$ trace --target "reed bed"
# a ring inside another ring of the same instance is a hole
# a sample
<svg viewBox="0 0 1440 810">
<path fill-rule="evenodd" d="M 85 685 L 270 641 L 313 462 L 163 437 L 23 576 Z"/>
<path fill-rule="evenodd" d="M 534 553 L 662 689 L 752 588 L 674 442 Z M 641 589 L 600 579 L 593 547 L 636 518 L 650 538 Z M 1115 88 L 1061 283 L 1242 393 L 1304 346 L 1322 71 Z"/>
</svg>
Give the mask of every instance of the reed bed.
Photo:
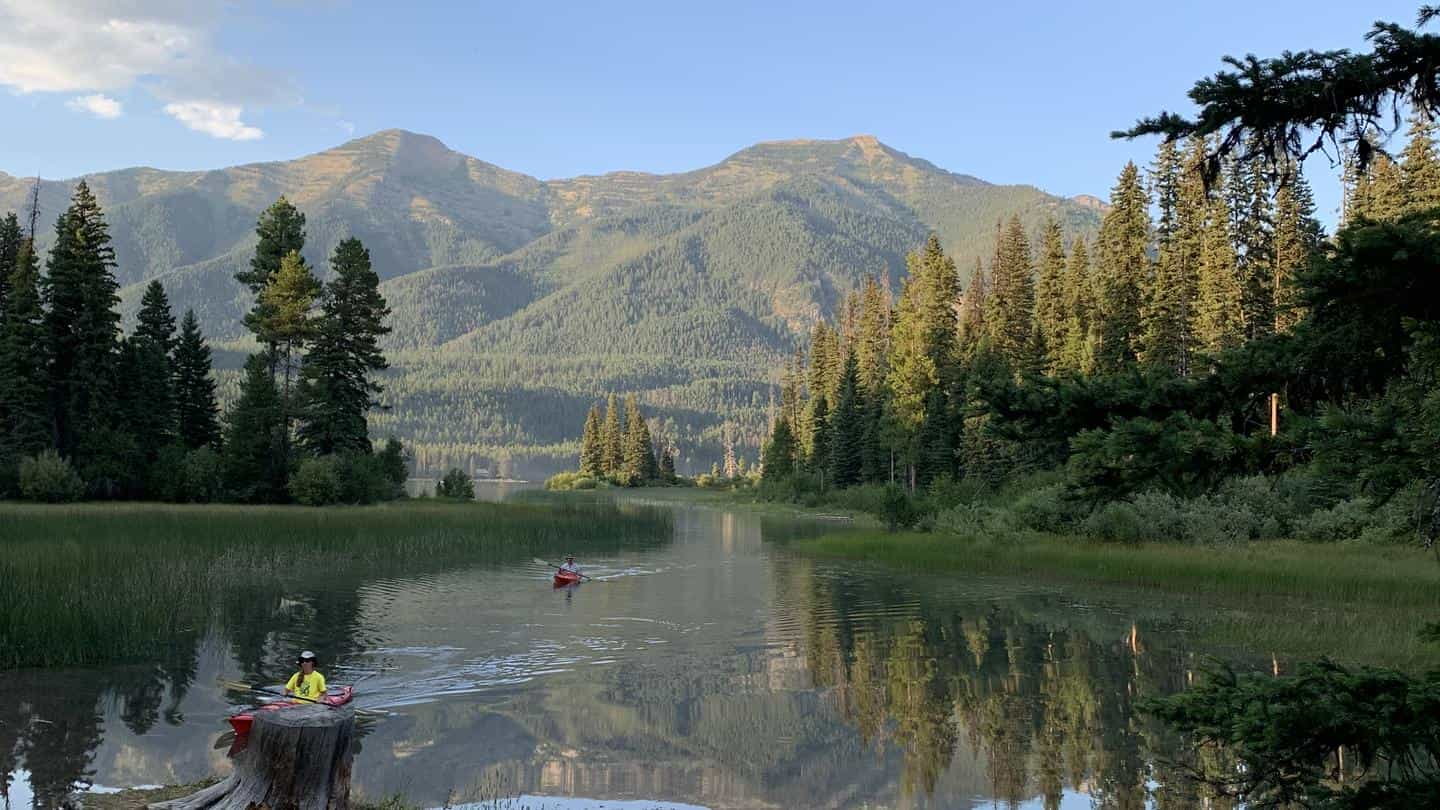
<svg viewBox="0 0 1440 810">
<path fill-rule="evenodd" d="M 602 504 L 562 505 L 409 502 L 368 507 L 331 508 L 101 504 L 51 506 L 0 503 L 0 668 L 82 666 L 149 660 L 171 645 L 188 643 L 227 619 L 227 608 L 251 599 L 272 598 L 316 578 L 362 581 L 367 576 L 398 576 L 458 564 L 497 564 L 570 549 L 594 551 L 669 541 L 673 533 L 671 518 L 664 511 Z"/>
</svg>

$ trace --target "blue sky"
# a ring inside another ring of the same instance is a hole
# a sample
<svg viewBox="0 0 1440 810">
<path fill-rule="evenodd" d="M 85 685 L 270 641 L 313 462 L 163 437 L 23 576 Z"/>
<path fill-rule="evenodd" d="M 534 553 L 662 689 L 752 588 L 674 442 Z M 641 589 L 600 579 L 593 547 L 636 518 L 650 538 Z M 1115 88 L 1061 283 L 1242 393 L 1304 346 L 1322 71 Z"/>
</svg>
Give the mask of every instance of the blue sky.
<svg viewBox="0 0 1440 810">
<path fill-rule="evenodd" d="M 188 170 L 295 157 L 380 129 L 398 127 L 435 135 L 455 149 L 544 179 L 625 169 L 670 172 L 706 166 L 755 141 L 874 134 L 889 145 L 947 168 L 995 182 L 1027 182 L 1059 194 L 1105 195 L 1125 160 L 1149 161 L 1156 144 L 1113 142 L 1107 132 L 1164 107 L 1189 111 L 1185 92 L 1196 78 L 1214 72 L 1223 53 L 1273 55 L 1285 49 L 1363 47 L 1363 34 L 1377 18 L 1412 23 L 1414 2 L 1076 3 L 1071 2 L 799 3 L 553 2 L 461 3 L 331 0 L 242 3 L 223 0 L 0 0 L 0 171 L 60 177 L 136 165 Z M 1327 221 L 1339 199 L 1323 159 L 1309 167 Z"/>
</svg>

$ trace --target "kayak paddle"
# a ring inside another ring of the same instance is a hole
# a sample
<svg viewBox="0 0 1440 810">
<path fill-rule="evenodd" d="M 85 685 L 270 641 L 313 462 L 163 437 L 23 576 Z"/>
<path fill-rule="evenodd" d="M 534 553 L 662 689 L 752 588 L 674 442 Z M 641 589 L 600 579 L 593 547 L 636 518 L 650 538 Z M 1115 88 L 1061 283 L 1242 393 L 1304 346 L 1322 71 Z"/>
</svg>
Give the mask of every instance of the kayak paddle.
<svg viewBox="0 0 1440 810">
<path fill-rule="evenodd" d="M 563 570 L 562 566 L 559 566 L 537 558 L 533 558 L 534 562 L 538 564 L 544 565 L 557 570 Z M 577 571 L 575 573 L 584 579 L 590 581 L 599 581 L 590 576 Z"/>
<path fill-rule="evenodd" d="M 253 692 L 325 706 L 329 708 L 341 708 L 322 701 L 303 697 L 296 695 L 291 695 L 265 688 L 220 678 L 218 681 L 219 685 L 228 690 Z M 380 712 L 353 707 L 356 713 L 361 714 L 379 716 L 389 716 L 384 712 Z"/>
</svg>

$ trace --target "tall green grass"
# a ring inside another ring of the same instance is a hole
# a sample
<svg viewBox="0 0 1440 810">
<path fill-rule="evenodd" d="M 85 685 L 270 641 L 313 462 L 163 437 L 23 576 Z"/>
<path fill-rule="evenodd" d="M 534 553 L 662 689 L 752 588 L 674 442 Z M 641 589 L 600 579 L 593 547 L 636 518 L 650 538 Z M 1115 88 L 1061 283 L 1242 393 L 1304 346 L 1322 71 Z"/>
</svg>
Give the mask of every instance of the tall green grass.
<svg viewBox="0 0 1440 810">
<path fill-rule="evenodd" d="M 86 504 L 62 507 L 0 503 L 0 668 L 79 666 L 150 660 L 172 644 L 184 643 L 245 613 L 246 601 L 275 598 L 308 582 L 345 581 L 426 571 L 457 563 L 492 564 L 570 549 L 600 550 L 668 541 L 672 535 L 671 517 L 663 511 L 592 504 L 574 506 L 408 502 L 370 507 L 316 509 L 281 507 Z"/>
<path fill-rule="evenodd" d="M 930 573 L 999 576 L 1071 586 L 1111 586 L 1157 594 L 1194 622 L 1203 639 L 1213 645 L 1300 656 L 1329 656 L 1348 661 L 1408 667 L 1440 664 L 1440 646 L 1424 644 L 1417 634 L 1427 622 L 1440 619 L 1440 568 L 1433 556 L 1411 547 L 1362 544 L 1315 544 L 1286 541 L 1260 542 L 1221 547 L 1202 547 L 1167 544 L 1115 544 L 1036 534 L 999 540 L 918 533 L 851 532 L 798 542 L 794 548 L 811 554 L 879 562 Z"/>
</svg>

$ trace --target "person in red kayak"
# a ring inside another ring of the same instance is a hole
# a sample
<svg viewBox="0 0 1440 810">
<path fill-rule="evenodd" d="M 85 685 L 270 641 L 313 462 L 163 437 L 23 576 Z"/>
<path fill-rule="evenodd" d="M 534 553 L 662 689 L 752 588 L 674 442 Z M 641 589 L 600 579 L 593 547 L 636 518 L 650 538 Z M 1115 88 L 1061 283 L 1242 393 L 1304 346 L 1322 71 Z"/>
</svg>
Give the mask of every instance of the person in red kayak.
<svg viewBox="0 0 1440 810">
<path fill-rule="evenodd" d="M 299 671 L 292 675 L 285 687 L 285 693 L 310 701 L 318 701 L 326 695 L 327 687 L 324 676 L 316 670 L 316 655 L 309 650 L 301 652 L 297 660 Z"/>
<path fill-rule="evenodd" d="M 558 569 L 563 573 L 580 575 L 580 570 L 573 555 L 567 555 L 565 558 L 565 562 Z"/>
</svg>

